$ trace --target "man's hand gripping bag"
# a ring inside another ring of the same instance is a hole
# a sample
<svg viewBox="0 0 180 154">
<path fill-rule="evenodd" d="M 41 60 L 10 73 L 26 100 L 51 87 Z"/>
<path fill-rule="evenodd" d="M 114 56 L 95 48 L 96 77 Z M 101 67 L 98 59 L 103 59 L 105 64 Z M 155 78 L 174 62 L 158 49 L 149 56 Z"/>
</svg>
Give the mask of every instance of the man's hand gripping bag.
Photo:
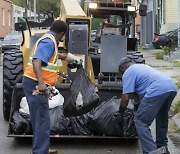
<svg viewBox="0 0 180 154">
<path fill-rule="evenodd" d="M 90 111 L 94 108 L 98 106 L 99 102 L 99 97 L 95 92 L 95 86 L 89 79 L 86 75 L 84 70 L 83 67 L 81 67 L 77 69 L 77 70 L 70 88 L 69 97 L 65 101 L 63 105 L 64 111 L 63 109 L 64 116 L 70 117 L 74 116 L 78 116 L 86 113 Z"/>
</svg>

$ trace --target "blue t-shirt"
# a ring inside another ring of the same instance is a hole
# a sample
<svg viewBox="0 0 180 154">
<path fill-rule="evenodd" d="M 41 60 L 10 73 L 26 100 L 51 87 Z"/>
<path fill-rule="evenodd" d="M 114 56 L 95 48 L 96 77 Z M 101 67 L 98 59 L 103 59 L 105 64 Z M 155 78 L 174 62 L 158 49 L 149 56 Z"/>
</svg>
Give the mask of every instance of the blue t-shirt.
<svg viewBox="0 0 180 154">
<path fill-rule="evenodd" d="M 171 78 L 171 77 L 166 74 L 159 71 L 153 68 L 143 64 L 133 64 L 126 70 L 122 77 L 123 87 L 123 94 L 131 93 L 135 92 L 142 96 L 146 97 L 150 97 L 157 96 L 163 94 L 167 92 L 173 91 L 177 91 L 177 88 L 174 82 Z"/>
<path fill-rule="evenodd" d="M 37 48 L 33 57 L 33 58 L 40 59 L 42 61 L 42 65 L 44 66 L 48 66 L 47 65 L 50 59 L 53 55 L 55 50 L 54 42 L 49 38 L 47 38 L 42 40 L 38 43 L 38 44 Z M 54 35 L 52 31 L 51 33 L 50 31 L 47 33 Z M 57 42 L 58 44 L 58 41 Z"/>
</svg>

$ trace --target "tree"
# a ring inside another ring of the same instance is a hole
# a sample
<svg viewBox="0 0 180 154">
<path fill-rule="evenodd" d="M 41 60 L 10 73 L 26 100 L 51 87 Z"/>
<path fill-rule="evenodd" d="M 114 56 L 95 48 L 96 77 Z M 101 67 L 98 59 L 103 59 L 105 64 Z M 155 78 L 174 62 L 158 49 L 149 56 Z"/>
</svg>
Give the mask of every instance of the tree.
<svg viewBox="0 0 180 154">
<path fill-rule="evenodd" d="M 59 16 L 60 8 L 60 0 L 37 0 L 37 13 L 40 14 L 38 13 L 45 14 L 50 13 L 52 10 L 54 13 L 55 17 Z M 12 2 L 16 5 L 26 8 L 27 8 L 27 0 L 12 0 Z M 29 0 L 31 1 L 31 4 L 33 4 L 33 0 Z"/>
<path fill-rule="evenodd" d="M 55 17 L 59 16 L 60 12 L 60 0 L 39 0 L 39 5 L 38 3 L 39 9 L 37 9 L 38 11 L 38 13 L 50 13 L 52 10 L 53 12 L 55 16 Z"/>
<path fill-rule="evenodd" d="M 23 7 L 26 7 L 26 0 L 12 0 L 12 2 L 16 5 Z"/>
</svg>

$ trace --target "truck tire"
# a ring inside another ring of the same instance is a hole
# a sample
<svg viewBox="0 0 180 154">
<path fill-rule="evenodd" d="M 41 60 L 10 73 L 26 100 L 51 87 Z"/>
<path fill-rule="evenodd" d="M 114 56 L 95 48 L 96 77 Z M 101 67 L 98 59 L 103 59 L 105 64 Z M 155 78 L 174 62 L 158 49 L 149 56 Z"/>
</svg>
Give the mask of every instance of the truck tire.
<svg viewBox="0 0 180 154">
<path fill-rule="evenodd" d="M 9 119 L 10 112 L 11 106 L 12 94 L 13 90 L 13 86 L 22 79 L 23 71 L 23 58 L 22 53 L 20 50 L 14 49 L 13 50 L 9 50 L 4 53 L 3 60 L 3 115 L 5 120 L 8 121 Z"/>
<path fill-rule="evenodd" d="M 127 55 L 127 57 L 134 61 L 136 63 L 141 64 L 145 64 L 145 59 L 140 56 L 134 55 Z"/>
<path fill-rule="evenodd" d="M 140 57 L 136 59 L 133 59 L 135 63 L 141 64 L 145 64 L 145 59 L 141 57 Z"/>
<path fill-rule="evenodd" d="M 137 51 L 129 51 L 128 50 L 127 55 L 137 56 L 138 57 L 142 57 L 143 59 L 143 54 L 141 52 Z"/>
</svg>

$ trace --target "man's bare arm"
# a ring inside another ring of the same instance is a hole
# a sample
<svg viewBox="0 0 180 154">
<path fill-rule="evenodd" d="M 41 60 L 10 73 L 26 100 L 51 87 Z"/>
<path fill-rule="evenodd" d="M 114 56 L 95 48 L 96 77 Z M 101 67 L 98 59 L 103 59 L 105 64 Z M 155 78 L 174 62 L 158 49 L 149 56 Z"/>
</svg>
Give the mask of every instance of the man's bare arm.
<svg viewBox="0 0 180 154">
<path fill-rule="evenodd" d="M 67 54 L 58 53 L 58 59 L 65 60 L 67 56 Z"/>
<path fill-rule="evenodd" d="M 121 103 L 120 106 L 124 108 L 127 108 L 130 96 L 130 94 L 123 94 L 121 99 Z"/>
<path fill-rule="evenodd" d="M 72 61 L 76 61 L 81 64 L 82 62 L 82 60 L 78 57 L 73 54 L 70 53 L 66 54 L 58 53 L 58 59 L 65 60 L 69 63 L 74 62 Z"/>
</svg>

